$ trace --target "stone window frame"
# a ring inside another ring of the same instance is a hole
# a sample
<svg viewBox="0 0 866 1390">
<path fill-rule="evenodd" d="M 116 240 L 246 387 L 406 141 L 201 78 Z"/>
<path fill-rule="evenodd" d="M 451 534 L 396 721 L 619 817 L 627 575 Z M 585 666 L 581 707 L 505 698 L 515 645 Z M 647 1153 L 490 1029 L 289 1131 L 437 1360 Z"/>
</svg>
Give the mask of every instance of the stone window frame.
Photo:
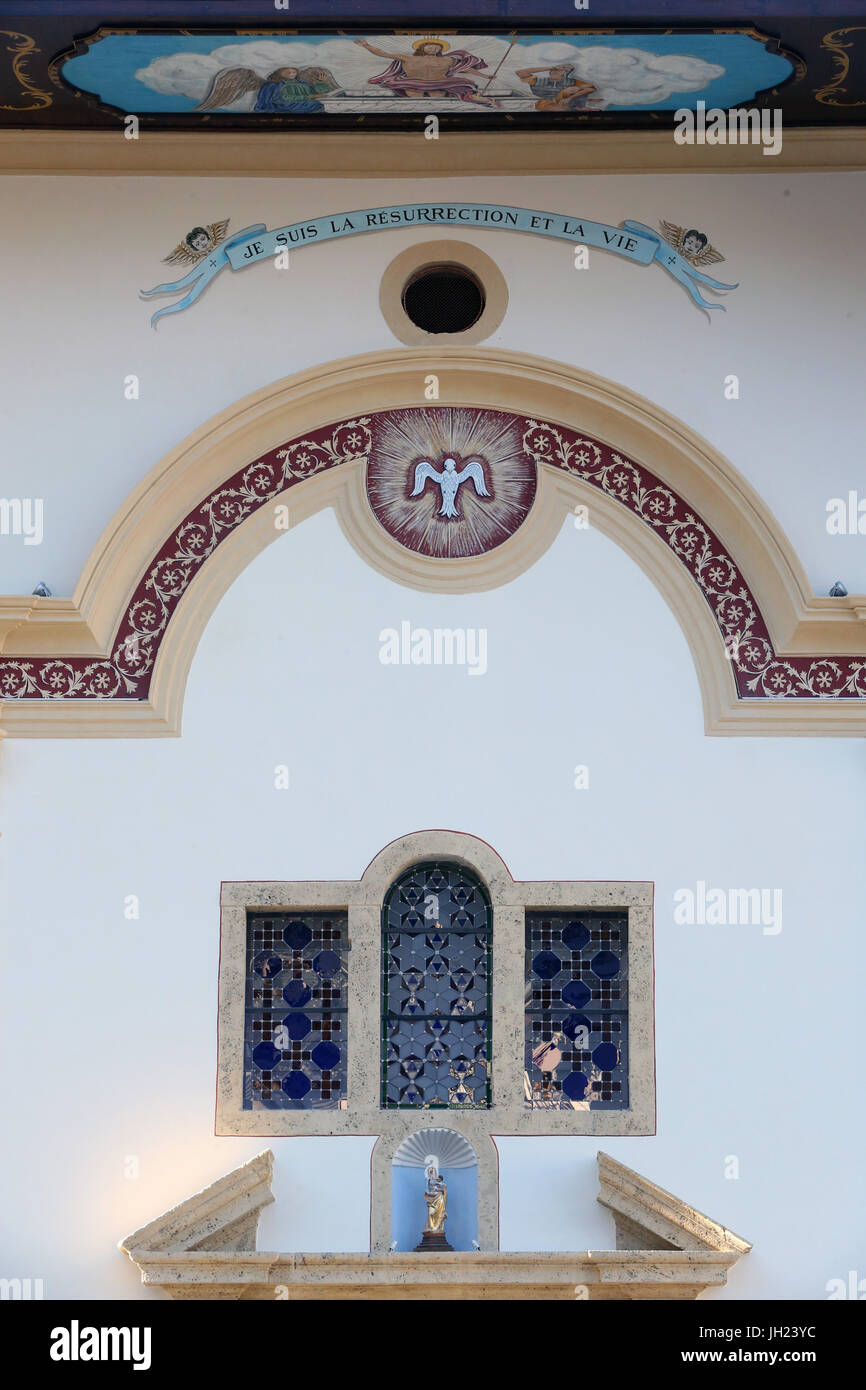
<svg viewBox="0 0 866 1390">
<path fill-rule="evenodd" d="M 653 883 L 640 881 L 521 881 L 513 879 L 503 860 L 487 843 L 469 834 L 431 829 L 403 836 L 379 851 L 359 880 L 223 882 L 221 894 L 216 1134 L 223 1136 L 372 1135 L 384 1140 L 390 1153 L 412 1132 L 434 1123 L 463 1133 L 481 1158 L 495 1135 L 651 1135 L 655 1133 L 654 989 L 653 962 Z M 489 891 L 493 914 L 492 1030 L 494 1039 L 491 1106 L 485 1109 L 381 1110 L 380 1020 L 381 912 L 385 893 L 396 878 L 416 861 L 439 858 L 459 862 L 480 876 Z M 529 1110 L 523 1105 L 525 912 L 546 909 L 629 911 L 629 1107 L 621 1110 Z M 348 911 L 347 1110 L 243 1110 L 243 1052 L 248 909 Z"/>
</svg>

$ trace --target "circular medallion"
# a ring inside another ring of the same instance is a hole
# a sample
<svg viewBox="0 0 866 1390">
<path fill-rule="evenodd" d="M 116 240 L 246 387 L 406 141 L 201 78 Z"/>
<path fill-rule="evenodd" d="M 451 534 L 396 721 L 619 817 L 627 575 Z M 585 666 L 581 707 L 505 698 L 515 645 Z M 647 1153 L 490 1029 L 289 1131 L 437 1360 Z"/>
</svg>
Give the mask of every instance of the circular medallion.
<svg viewBox="0 0 866 1390">
<path fill-rule="evenodd" d="M 367 476 L 367 493 L 373 512 L 387 533 L 409 550 L 433 558 L 468 558 L 486 553 L 506 541 L 526 519 L 536 494 L 536 465 L 522 449 L 522 419 L 502 412 L 466 407 L 429 407 L 388 412 L 374 418 Z"/>
</svg>

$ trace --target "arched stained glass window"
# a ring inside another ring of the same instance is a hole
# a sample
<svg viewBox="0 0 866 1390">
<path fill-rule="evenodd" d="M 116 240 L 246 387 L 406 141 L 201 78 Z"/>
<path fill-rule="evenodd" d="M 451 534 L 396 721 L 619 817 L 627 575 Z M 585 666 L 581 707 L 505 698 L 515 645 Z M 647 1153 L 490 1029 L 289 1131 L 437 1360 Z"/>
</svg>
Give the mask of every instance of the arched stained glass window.
<svg viewBox="0 0 866 1390">
<path fill-rule="evenodd" d="M 479 877 L 458 862 L 430 861 L 415 864 L 392 884 L 384 899 L 382 928 L 382 1105 L 385 1109 L 443 1107 L 489 1107 L 491 1048 L 490 1014 L 492 913 L 489 896 Z"/>
</svg>

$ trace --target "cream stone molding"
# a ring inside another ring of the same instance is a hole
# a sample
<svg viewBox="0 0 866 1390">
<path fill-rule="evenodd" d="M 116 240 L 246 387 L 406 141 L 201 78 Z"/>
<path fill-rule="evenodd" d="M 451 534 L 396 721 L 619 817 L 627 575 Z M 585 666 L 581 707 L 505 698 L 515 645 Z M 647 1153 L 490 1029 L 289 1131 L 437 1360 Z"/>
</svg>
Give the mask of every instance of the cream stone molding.
<svg viewBox="0 0 866 1390">
<path fill-rule="evenodd" d="M 741 1255 L 749 1252 L 751 1244 L 606 1154 L 598 1152 L 598 1170 L 601 1188 L 597 1200 L 614 1214 L 619 1249 L 632 1249 L 637 1238 L 639 1248 L 673 1248 L 683 1250 L 710 1250 Z"/>
<path fill-rule="evenodd" d="M 234 882 L 222 884 L 216 1132 L 220 1135 L 380 1135 L 371 1160 L 373 1200 L 372 1251 L 387 1251 L 390 1245 L 391 1181 L 393 1156 L 409 1135 L 439 1123 L 466 1139 L 477 1155 L 479 1174 L 479 1241 L 485 1250 L 498 1246 L 498 1162 L 495 1135 L 647 1135 L 655 1132 L 655 1075 L 653 989 L 653 886 L 644 882 L 516 881 L 492 847 L 473 836 L 455 831 L 427 830 L 400 837 L 378 853 L 358 881 Z M 492 906 L 493 935 L 491 1105 L 487 1107 L 382 1109 L 380 1000 L 382 903 L 392 882 L 416 862 L 438 859 L 464 864 L 482 879 Z M 622 1109 L 527 1109 L 524 1102 L 525 913 L 539 908 L 628 911 L 627 971 L 629 982 L 629 1107 Z M 327 909 L 347 911 L 349 936 L 346 1107 L 337 1109 L 244 1108 L 244 1051 L 248 910 L 302 911 Z"/>
<path fill-rule="evenodd" d="M 271 1189 L 273 1153 L 267 1150 L 128 1236 L 119 1245 L 128 1253 L 173 1252 L 205 1250 L 234 1251 L 255 1250 L 258 1219 L 262 1208 L 274 1201 Z"/>
<path fill-rule="evenodd" d="M 174 1299 L 292 1300 L 305 1299 L 428 1299 L 635 1300 L 687 1300 L 726 1283 L 728 1271 L 751 1245 L 606 1155 L 598 1154 L 603 1199 L 607 1188 L 629 1188 L 635 1227 L 652 1231 L 660 1194 L 681 1228 L 724 1233 L 722 1238 L 663 1248 L 635 1245 L 610 1251 L 513 1253 L 482 1250 L 476 1253 L 284 1253 L 257 1251 L 253 1226 L 250 1243 L 220 1244 L 223 1227 L 213 1225 L 207 1248 L 198 1237 L 203 1225 L 213 1221 L 212 1206 L 222 1206 L 218 1191 L 230 1191 L 236 1204 L 247 1197 L 251 1211 L 270 1198 L 271 1150 L 266 1152 L 119 1243 L 140 1271 L 143 1285 L 161 1289 Z M 644 1188 L 650 1201 L 645 1211 L 640 1200 Z"/>
<path fill-rule="evenodd" d="M 178 527 L 231 477 L 286 441 L 325 436 L 342 423 L 387 410 L 423 407 L 426 378 L 433 372 L 439 380 L 439 405 L 486 407 L 542 422 L 549 438 L 571 439 L 575 430 L 645 469 L 680 498 L 720 541 L 746 581 L 778 660 L 826 668 L 835 660 L 861 672 L 866 650 L 866 595 L 816 599 L 792 547 L 763 501 L 726 459 L 681 422 L 626 388 L 565 364 L 484 345 L 377 352 L 317 366 L 250 395 L 202 426 L 162 460 L 126 500 L 95 546 L 72 598 L 0 598 L 0 637 L 7 639 L 2 661 L 38 663 L 65 657 L 105 659 L 141 578 Z M 345 531 L 364 558 L 390 577 L 420 589 L 471 592 L 505 582 L 534 562 L 578 502 L 589 507 L 591 523 L 622 545 L 654 581 L 678 618 L 692 650 L 701 690 L 706 731 L 711 734 L 860 735 L 866 730 L 866 699 L 821 697 L 817 689 L 807 698 L 741 698 L 711 605 L 688 569 L 644 519 L 574 470 L 573 460 L 538 454 L 538 494 L 526 522 L 502 545 L 473 558 L 438 562 L 400 547 L 377 522 L 364 495 L 361 454 L 346 449 L 342 465 L 305 477 L 284 494 L 292 527 L 323 507 L 333 506 Z M 218 544 L 184 590 L 165 629 L 146 699 L 6 699 L 0 715 L 3 731 L 16 736 L 149 736 L 179 733 L 184 685 L 196 644 L 216 604 L 247 563 L 278 535 L 272 506 L 260 506 Z"/>
<path fill-rule="evenodd" d="M 492 335 L 504 319 L 508 303 L 507 282 L 495 261 L 475 244 L 458 240 L 440 239 L 412 244 L 397 255 L 388 265 L 382 277 L 379 298 L 381 311 L 393 334 L 400 341 L 411 346 L 426 346 L 434 350 L 454 344 L 472 344 L 480 342 Z M 411 277 L 422 269 L 435 265 L 454 265 L 463 267 L 471 272 L 481 284 L 485 297 L 484 308 L 478 320 L 467 329 L 457 333 L 434 334 L 417 327 L 407 315 L 402 302 L 403 291 Z"/>
<path fill-rule="evenodd" d="M 125 141 L 120 123 L 117 131 L 46 131 L 6 129 L 0 132 L 0 174 L 118 176 L 355 178 L 456 177 L 645 173 L 842 171 L 866 169 L 866 130 L 849 127 L 786 128 L 780 155 L 767 159 L 760 144 L 677 145 L 672 130 L 640 131 L 450 132 L 437 142 L 423 139 L 419 122 L 419 132 L 316 131 L 311 133 L 272 131 L 236 132 L 216 130 L 176 132 L 147 129 L 138 141 Z"/>
</svg>

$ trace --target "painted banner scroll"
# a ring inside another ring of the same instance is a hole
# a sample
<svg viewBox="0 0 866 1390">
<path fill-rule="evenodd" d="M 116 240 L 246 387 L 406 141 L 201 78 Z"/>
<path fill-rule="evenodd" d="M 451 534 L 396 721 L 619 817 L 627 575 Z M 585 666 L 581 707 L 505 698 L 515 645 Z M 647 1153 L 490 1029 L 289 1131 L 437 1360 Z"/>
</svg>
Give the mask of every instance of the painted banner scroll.
<svg viewBox="0 0 866 1390">
<path fill-rule="evenodd" d="M 162 317 L 188 309 L 226 266 L 236 270 L 315 243 L 376 231 L 447 225 L 510 231 L 571 242 L 614 253 L 638 264 L 658 263 L 683 286 L 700 309 L 725 309 L 722 305 L 704 298 L 701 286 L 722 294 L 738 287 L 713 279 L 698 267 L 723 259 L 700 231 L 683 229 L 665 221 L 661 234 L 634 220 L 615 226 L 575 216 L 496 204 L 455 203 L 451 204 L 417 203 L 379 207 L 323 216 L 268 230 L 264 224 L 252 225 L 225 239 L 226 222 L 194 228 L 167 261 L 194 265 L 186 276 L 141 292 L 143 297 L 184 293 L 175 302 L 156 311 L 150 322 L 155 326 Z"/>
</svg>

